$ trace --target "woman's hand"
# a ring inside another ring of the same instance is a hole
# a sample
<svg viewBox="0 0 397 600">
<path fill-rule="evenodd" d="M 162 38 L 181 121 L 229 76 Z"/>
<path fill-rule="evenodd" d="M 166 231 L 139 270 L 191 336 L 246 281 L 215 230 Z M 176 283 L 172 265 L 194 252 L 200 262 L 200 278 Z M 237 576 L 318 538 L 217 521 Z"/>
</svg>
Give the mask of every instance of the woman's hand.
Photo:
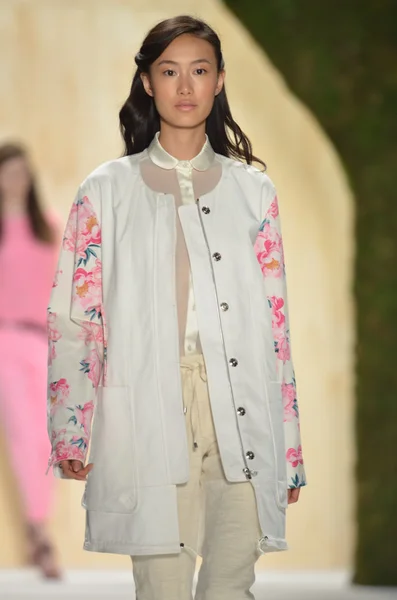
<svg viewBox="0 0 397 600">
<path fill-rule="evenodd" d="M 300 493 L 300 487 L 297 488 L 289 489 L 288 490 L 288 504 L 296 503 L 298 501 Z"/>
<path fill-rule="evenodd" d="M 93 467 L 93 463 L 88 464 L 85 468 L 81 461 L 77 460 L 64 460 L 59 463 L 59 467 L 62 469 L 63 475 L 67 478 L 73 479 L 81 481 L 86 481 L 87 474 L 91 471 Z"/>
</svg>

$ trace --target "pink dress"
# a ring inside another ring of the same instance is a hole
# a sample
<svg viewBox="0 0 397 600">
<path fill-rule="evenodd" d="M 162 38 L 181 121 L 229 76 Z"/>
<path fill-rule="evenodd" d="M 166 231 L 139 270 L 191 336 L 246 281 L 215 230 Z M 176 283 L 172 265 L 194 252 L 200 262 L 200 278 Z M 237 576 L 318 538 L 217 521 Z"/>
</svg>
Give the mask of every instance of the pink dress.
<svg viewBox="0 0 397 600">
<path fill-rule="evenodd" d="M 52 478 L 45 476 L 47 458 L 50 451 L 46 425 L 47 352 L 46 315 L 59 247 L 58 243 L 52 245 L 37 240 L 31 230 L 28 215 L 15 215 L 2 218 L 3 230 L 0 242 L 0 426 L 7 443 L 10 461 L 20 490 L 25 519 L 30 522 L 39 522 L 48 519 L 51 502 Z M 54 229 L 60 231 L 53 219 L 49 217 Z"/>
</svg>

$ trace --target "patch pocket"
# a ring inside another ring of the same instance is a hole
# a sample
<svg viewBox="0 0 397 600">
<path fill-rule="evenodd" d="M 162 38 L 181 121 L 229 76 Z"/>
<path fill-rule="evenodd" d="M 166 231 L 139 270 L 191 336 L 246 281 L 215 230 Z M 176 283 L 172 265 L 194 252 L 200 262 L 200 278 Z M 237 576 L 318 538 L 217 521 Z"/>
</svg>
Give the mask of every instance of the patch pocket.
<svg viewBox="0 0 397 600">
<path fill-rule="evenodd" d="M 287 480 L 287 468 L 284 423 L 284 412 L 281 385 L 282 383 L 268 382 L 269 398 L 269 404 L 272 427 L 274 452 L 276 465 L 276 475 L 277 479 L 276 484 L 277 495 L 276 500 L 279 507 L 285 509 L 288 505 Z"/>
<path fill-rule="evenodd" d="M 133 406 L 130 396 L 130 391 L 128 387 L 98 387 L 98 390 L 92 432 L 89 462 L 95 464 L 92 470 L 88 475 L 82 505 L 86 510 L 123 514 L 128 514 L 134 511 L 137 506 L 138 499 L 137 490 L 137 476 L 136 455 L 134 442 L 135 438 L 135 428 Z"/>
</svg>

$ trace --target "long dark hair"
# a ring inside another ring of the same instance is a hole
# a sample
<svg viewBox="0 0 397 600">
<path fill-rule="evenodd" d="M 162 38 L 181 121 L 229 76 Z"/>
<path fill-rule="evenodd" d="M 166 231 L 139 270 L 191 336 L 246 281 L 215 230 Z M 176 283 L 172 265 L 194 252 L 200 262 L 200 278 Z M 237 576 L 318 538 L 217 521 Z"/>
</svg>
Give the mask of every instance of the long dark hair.
<svg viewBox="0 0 397 600">
<path fill-rule="evenodd" d="M 33 233 L 37 239 L 50 244 L 55 243 L 55 233 L 46 219 L 40 206 L 37 190 L 35 183 L 33 174 L 29 173 L 31 182 L 26 199 L 26 208 Z M 17 158 L 23 158 L 28 160 L 27 152 L 22 145 L 15 143 L 8 143 L 0 146 L 0 170 L 7 161 Z M 0 242 L 3 232 L 3 204 L 0 189 Z"/>
<path fill-rule="evenodd" d="M 125 143 L 124 155 L 131 155 L 141 152 L 148 147 L 154 136 L 160 128 L 160 117 L 155 105 L 153 98 L 146 93 L 141 78 L 142 73 L 149 74 L 150 67 L 173 41 L 182 34 L 191 34 L 210 43 L 214 49 L 216 57 L 218 73 L 224 69 L 224 64 L 219 37 L 213 29 L 203 21 L 189 16 L 179 16 L 162 21 L 150 30 L 135 58 L 137 68 L 134 75 L 129 96 L 119 112 L 120 130 Z M 206 123 L 206 133 L 215 152 L 222 155 L 244 160 L 248 165 L 255 161 L 266 167 L 264 162 L 252 154 L 252 146 L 250 141 L 232 117 L 226 93 L 225 86 L 215 98 L 213 107 Z"/>
</svg>

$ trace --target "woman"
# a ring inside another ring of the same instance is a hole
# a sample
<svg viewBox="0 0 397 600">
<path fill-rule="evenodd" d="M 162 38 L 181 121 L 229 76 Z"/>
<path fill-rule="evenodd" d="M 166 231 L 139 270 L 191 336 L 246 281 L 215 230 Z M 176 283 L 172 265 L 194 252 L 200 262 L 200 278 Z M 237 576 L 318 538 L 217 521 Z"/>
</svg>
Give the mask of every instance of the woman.
<svg viewBox="0 0 397 600">
<path fill-rule="evenodd" d="M 297 502 L 300 486 L 305 485 L 294 377 L 290 353 L 283 256 L 276 195 L 270 179 L 254 166 L 250 143 L 231 116 L 224 85 L 225 72 L 219 38 L 205 22 L 184 16 L 163 21 L 150 31 L 135 59 L 137 66 L 129 96 L 119 114 L 126 156 L 102 165 L 82 183 L 72 206 L 48 314 L 52 341 L 50 375 L 50 428 L 53 451 L 50 461 L 58 475 L 87 482 L 83 502 L 86 512 L 85 550 L 131 554 L 138 600 L 190 600 L 197 552 L 203 557 L 195 598 L 202 600 L 253 598 L 249 590 L 254 581 L 254 564 L 261 553 L 285 549 L 285 511 L 288 502 Z M 94 405 L 95 413 L 89 465 L 85 465 Z"/>
<path fill-rule="evenodd" d="M 0 418 L 22 502 L 24 514 L 30 562 L 38 566 L 45 577 L 58 578 L 60 574 L 53 547 L 49 540 L 46 528 L 51 506 L 53 478 L 46 478 L 41 465 L 49 450 L 45 421 L 46 407 L 45 396 L 47 373 L 47 351 L 46 312 L 58 251 L 58 232 L 53 219 L 45 215 L 39 203 L 31 169 L 24 149 L 18 145 L 7 144 L 0 147 L 0 386 Z"/>
</svg>

